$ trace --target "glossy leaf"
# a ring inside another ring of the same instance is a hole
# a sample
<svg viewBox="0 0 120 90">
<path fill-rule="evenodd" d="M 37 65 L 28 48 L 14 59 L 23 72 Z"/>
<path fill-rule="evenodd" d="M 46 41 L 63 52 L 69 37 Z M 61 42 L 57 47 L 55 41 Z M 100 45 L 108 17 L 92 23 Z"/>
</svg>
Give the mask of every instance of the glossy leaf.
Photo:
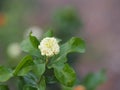
<svg viewBox="0 0 120 90">
<path fill-rule="evenodd" d="M 15 75 L 19 76 L 23 76 L 29 72 L 32 68 L 31 66 L 33 65 L 33 61 L 31 56 L 27 56 L 22 59 L 24 60 L 21 60 L 21 61 L 17 66 L 14 71 L 14 75 L 17 76 Z"/>
<path fill-rule="evenodd" d="M 58 66 L 56 65 L 62 64 L 66 62 L 67 62 L 67 57 L 66 59 L 67 55 L 68 54 L 72 52 L 84 53 L 85 51 L 85 43 L 82 39 L 75 37 L 74 37 L 67 42 L 65 44 L 61 45 L 60 50 L 60 51 L 59 55 L 56 57 L 57 58 L 52 61 L 51 62 L 48 66 L 50 68 L 54 66 L 54 65 Z"/>
<path fill-rule="evenodd" d="M 84 53 L 85 51 L 85 44 L 84 40 L 83 40 L 80 38 L 74 37 L 72 38 L 67 42 L 65 44 L 61 45 L 61 48 L 60 55 L 66 54 L 65 55 L 71 52 L 75 52 Z"/>
<path fill-rule="evenodd" d="M 8 80 L 13 76 L 12 71 L 11 69 L 1 66 L 0 67 L 0 82 L 4 82 Z"/>
<path fill-rule="evenodd" d="M 93 73 L 88 74 L 84 79 L 82 84 L 88 89 L 86 90 L 96 90 L 97 86 L 98 86 L 103 83 L 106 79 L 105 72 L 106 71 L 102 70 L 101 71 L 95 74 Z"/>
<path fill-rule="evenodd" d="M 38 46 L 40 43 L 36 37 L 31 35 L 33 34 L 31 33 L 30 32 L 29 38 L 31 42 L 31 44 L 32 44 L 34 48 L 38 49 Z"/>
<path fill-rule="evenodd" d="M 75 84 L 76 76 L 75 71 L 67 64 L 66 64 L 62 66 L 55 66 L 54 68 L 54 72 L 56 77 L 59 81 L 60 83 L 66 86 L 73 86 L 74 82 Z"/>
</svg>

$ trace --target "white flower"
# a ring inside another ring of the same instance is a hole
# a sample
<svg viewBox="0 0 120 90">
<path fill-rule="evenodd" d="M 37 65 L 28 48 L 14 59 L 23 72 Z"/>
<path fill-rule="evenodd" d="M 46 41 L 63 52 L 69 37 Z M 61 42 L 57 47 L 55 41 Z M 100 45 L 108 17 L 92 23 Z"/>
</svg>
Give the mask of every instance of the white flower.
<svg viewBox="0 0 120 90">
<path fill-rule="evenodd" d="M 8 55 L 12 58 L 17 58 L 21 53 L 22 52 L 19 44 L 17 43 L 13 43 L 9 45 L 7 51 Z"/>
<path fill-rule="evenodd" d="M 44 55 L 50 57 L 59 53 L 60 52 L 60 48 L 58 44 L 58 40 L 57 42 L 56 38 L 52 37 L 47 37 L 45 38 L 41 41 L 39 46 L 37 47 L 40 49 L 41 53 L 41 55 Z"/>
</svg>

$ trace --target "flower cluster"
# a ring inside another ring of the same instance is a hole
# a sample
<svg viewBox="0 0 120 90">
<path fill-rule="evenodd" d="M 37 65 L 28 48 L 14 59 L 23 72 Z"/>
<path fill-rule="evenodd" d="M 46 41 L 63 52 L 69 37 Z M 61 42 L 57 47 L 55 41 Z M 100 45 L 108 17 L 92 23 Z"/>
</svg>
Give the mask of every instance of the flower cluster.
<svg viewBox="0 0 120 90">
<path fill-rule="evenodd" d="M 40 49 L 41 53 L 41 55 L 44 55 L 50 57 L 59 53 L 60 52 L 60 48 L 58 44 L 58 40 L 57 42 L 56 38 L 52 37 L 47 37 L 45 38 L 41 41 L 39 46 L 37 47 Z"/>
</svg>

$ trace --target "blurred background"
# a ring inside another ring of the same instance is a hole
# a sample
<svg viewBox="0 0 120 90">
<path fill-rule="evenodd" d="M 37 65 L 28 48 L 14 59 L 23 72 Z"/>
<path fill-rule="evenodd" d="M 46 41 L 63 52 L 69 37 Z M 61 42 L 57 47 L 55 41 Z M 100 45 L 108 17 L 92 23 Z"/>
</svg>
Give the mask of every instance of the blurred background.
<svg viewBox="0 0 120 90">
<path fill-rule="evenodd" d="M 22 40 L 27 37 L 28 34 L 31 30 L 38 39 L 46 30 L 50 29 L 54 30 L 56 34 L 56 37 L 61 38 L 63 39 L 62 43 L 66 41 L 73 36 L 76 36 L 81 37 L 85 40 L 86 44 L 86 53 L 81 55 L 73 54 L 72 57 L 68 55 L 69 61 L 73 66 L 77 73 L 78 77 L 82 78 L 90 72 L 96 72 L 103 68 L 106 69 L 107 73 L 107 81 L 99 87 L 98 88 L 97 90 L 119 90 L 120 88 L 120 69 L 120 39 L 119 41 L 120 35 L 120 0 L 0 0 L 0 63 L 1 65 L 5 65 L 10 67 L 14 67 L 20 60 L 23 55 L 19 45 Z"/>
</svg>

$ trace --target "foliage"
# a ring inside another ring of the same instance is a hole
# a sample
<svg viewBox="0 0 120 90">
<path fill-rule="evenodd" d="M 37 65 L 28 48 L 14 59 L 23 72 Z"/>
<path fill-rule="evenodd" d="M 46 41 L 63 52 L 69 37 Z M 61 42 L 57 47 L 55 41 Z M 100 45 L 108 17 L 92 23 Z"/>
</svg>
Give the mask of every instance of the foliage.
<svg viewBox="0 0 120 90">
<path fill-rule="evenodd" d="M 30 33 L 29 37 L 26 39 L 21 43 L 21 47 L 24 52 L 28 53 L 28 55 L 23 58 L 17 66 L 13 69 L 2 66 L 0 66 L 0 82 L 2 83 L 7 82 L 10 78 L 14 78 L 18 79 L 18 90 L 46 90 L 46 85 L 49 84 L 58 83 L 65 88 L 62 89 L 68 88 L 66 89 L 71 90 L 76 83 L 77 80 L 75 71 L 74 70 L 67 62 L 67 55 L 72 52 L 76 52 L 83 53 L 85 52 L 85 42 L 81 38 L 75 37 L 72 38 L 65 43 L 63 44 L 60 43 L 60 50 L 59 54 L 52 56 L 53 57 L 42 56 L 40 51 L 38 48 L 39 43 L 40 41 L 34 36 Z M 102 78 L 104 75 L 103 71 L 95 75 L 93 74 L 91 74 L 85 78 L 82 84 L 87 87 L 88 87 L 88 90 L 92 90 L 102 82 L 104 78 Z M 41 40 L 46 37 L 54 37 L 52 31 L 47 31 L 49 32 L 46 32 L 40 40 Z M 1 84 L 0 89 L 1 90 L 9 90 L 8 87 Z M 6 89 L 1 89 L 4 88 Z"/>
<path fill-rule="evenodd" d="M 106 80 L 105 71 L 106 70 L 102 70 L 97 73 L 96 74 L 90 73 L 84 78 L 82 83 L 87 89 L 88 90 L 96 90 L 97 86 L 101 84 Z"/>
</svg>

